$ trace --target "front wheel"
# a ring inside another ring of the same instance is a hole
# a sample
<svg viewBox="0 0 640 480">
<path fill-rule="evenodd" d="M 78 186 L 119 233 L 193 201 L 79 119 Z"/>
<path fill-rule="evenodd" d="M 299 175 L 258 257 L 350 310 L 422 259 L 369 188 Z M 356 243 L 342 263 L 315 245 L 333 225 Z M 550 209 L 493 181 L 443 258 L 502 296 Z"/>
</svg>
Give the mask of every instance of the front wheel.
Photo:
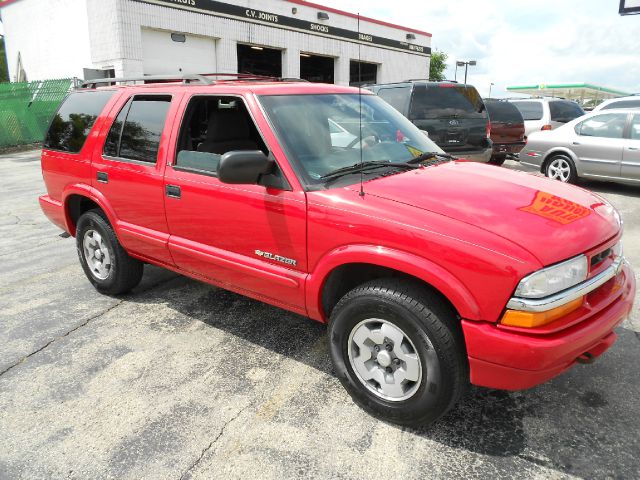
<svg viewBox="0 0 640 480">
<path fill-rule="evenodd" d="M 416 426 L 429 424 L 445 414 L 459 399 L 468 383 L 468 370 L 463 339 L 456 316 L 440 297 L 416 284 L 394 279 L 373 280 L 354 289 L 343 297 L 332 311 L 328 332 L 332 359 L 338 377 L 355 402 L 371 414 L 398 424 Z"/>
<path fill-rule="evenodd" d="M 575 165 L 572 159 L 566 155 L 560 154 L 552 157 L 547 163 L 545 169 L 545 174 L 548 178 L 558 180 L 564 183 L 575 183 L 577 179 L 577 174 Z"/>
<path fill-rule="evenodd" d="M 143 263 L 129 256 L 119 242 L 105 215 L 99 210 L 92 210 L 83 214 L 78 221 L 76 236 L 77 249 L 80 262 L 86 275 L 89 280 L 99 292 L 112 295 L 125 293 L 134 288 L 140 282 L 143 272 Z"/>
</svg>

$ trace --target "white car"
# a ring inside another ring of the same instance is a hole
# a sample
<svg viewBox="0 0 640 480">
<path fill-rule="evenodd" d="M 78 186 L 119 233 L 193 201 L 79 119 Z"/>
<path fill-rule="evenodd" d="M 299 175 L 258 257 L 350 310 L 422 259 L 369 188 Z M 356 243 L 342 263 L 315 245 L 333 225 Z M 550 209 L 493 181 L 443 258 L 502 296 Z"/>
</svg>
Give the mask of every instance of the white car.
<svg viewBox="0 0 640 480">
<path fill-rule="evenodd" d="M 640 184 L 640 111 L 620 109 L 592 112 L 551 131 L 536 132 L 530 135 L 526 146 L 520 153 L 519 159 L 521 163 L 536 167 L 549 178 L 573 183 L 580 177 L 596 179 L 619 181 L 626 183 Z"/>
<path fill-rule="evenodd" d="M 546 130 L 552 130 L 585 114 L 584 110 L 575 102 L 561 99 L 536 98 L 537 99 L 511 99 L 508 101 L 516 106 L 521 113 L 525 122 L 525 134 L 527 137 L 534 132 Z"/>
<path fill-rule="evenodd" d="M 632 109 L 636 108 L 640 109 L 640 95 L 621 97 L 607 100 L 601 103 L 594 108 L 593 111 L 597 111 L 613 109 Z"/>
</svg>

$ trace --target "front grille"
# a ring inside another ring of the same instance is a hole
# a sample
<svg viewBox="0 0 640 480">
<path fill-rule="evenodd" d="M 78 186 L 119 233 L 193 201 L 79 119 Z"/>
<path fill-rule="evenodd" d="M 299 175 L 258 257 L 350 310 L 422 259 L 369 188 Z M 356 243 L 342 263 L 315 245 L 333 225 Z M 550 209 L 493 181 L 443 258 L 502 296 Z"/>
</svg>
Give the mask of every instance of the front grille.
<svg viewBox="0 0 640 480">
<path fill-rule="evenodd" d="M 591 257 L 591 266 L 592 270 L 594 268 L 607 258 L 612 252 L 612 248 L 609 248 L 597 254 L 596 254 Z"/>
</svg>

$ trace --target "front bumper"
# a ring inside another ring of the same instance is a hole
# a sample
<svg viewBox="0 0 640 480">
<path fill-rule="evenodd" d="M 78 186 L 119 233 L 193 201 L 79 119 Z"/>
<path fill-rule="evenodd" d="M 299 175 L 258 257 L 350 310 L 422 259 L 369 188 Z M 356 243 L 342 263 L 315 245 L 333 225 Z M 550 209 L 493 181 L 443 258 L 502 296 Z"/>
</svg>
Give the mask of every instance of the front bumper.
<svg viewBox="0 0 640 480">
<path fill-rule="evenodd" d="M 585 309 L 585 318 L 577 323 L 570 322 L 567 328 L 551 333 L 539 334 L 533 329 L 528 332 L 508 330 L 492 323 L 463 320 L 462 324 L 470 367 L 471 383 L 485 387 L 509 390 L 519 390 L 529 388 L 549 380 L 568 369 L 578 362 L 579 357 L 593 359 L 605 352 L 615 342 L 616 334 L 612 331 L 630 314 L 636 290 L 634 273 L 626 263 L 615 278 L 611 279 L 607 285 L 603 286 L 609 293 L 607 300 L 602 299 L 602 292 L 594 291 L 594 308 Z M 561 318 L 555 322 L 562 322 Z"/>
</svg>

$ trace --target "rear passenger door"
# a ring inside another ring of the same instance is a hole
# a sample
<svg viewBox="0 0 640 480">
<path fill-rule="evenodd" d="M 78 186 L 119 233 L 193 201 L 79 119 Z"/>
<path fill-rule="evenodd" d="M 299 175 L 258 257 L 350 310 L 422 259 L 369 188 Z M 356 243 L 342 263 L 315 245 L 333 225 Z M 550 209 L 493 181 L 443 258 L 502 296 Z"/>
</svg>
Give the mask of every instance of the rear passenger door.
<svg viewBox="0 0 640 480">
<path fill-rule="evenodd" d="M 623 147 L 625 143 L 624 132 L 628 114 L 610 113 L 603 113 L 586 119 L 575 126 L 575 136 L 569 146 L 578 158 L 581 164 L 578 168 L 580 174 L 596 176 L 618 177 L 620 173 Z"/>
<path fill-rule="evenodd" d="M 163 173 L 171 122 L 166 122 L 166 118 L 173 118 L 179 99 L 169 94 L 146 94 L 123 95 L 118 104 L 112 111 L 101 136 L 105 140 L 101 148 L 97 149 L 92 164 L 93 186 L 103 194 L 116 216 L 116 229 L 120 241 L 128 251 L 138 256 L 167 264 L 173 264 L 167 245 L 169 235 L 164 208 Z"/>
<path fill-rule="evenodd" d="M 638 181 L 640 181 L 640 114 L 634 114 L 633 113 L 629 131 L 629 139 L 625 141 L 625 146 L 623 150 L 623 156 L 621 170 L 621 177 Z"/>
</svg>

